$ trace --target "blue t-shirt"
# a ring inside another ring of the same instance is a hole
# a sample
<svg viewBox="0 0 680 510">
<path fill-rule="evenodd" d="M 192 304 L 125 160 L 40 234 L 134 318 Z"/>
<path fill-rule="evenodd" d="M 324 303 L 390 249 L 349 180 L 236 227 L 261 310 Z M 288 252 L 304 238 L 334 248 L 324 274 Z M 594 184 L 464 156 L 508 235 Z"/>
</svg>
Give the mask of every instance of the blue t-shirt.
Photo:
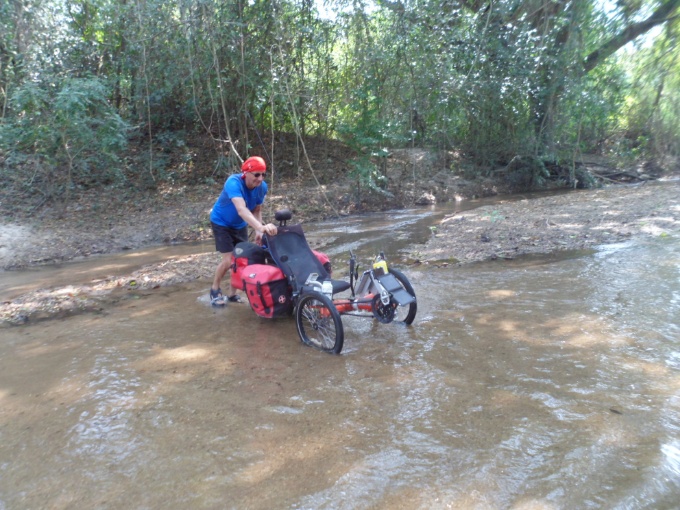
<svg viewBox="0 0 680 510">
<path fill-rule="evenodd" d="M 247 222 L 240 217 L 231 199 L 238 196 L 244 200 L 248 209 L 252 212 L 259 205 L 263 204 L 267 189 L 267 184 L 263 181 L 261 185 L 251 190 L 246 187 L 245 180 L 241 178 L 241 174 L 234 174 L 227 179 L 221 193 L 213 207 L 210 216 L 210 220 L 215 224 L 235 229 L 240 229 L 247 226 Z"/>
</svg>

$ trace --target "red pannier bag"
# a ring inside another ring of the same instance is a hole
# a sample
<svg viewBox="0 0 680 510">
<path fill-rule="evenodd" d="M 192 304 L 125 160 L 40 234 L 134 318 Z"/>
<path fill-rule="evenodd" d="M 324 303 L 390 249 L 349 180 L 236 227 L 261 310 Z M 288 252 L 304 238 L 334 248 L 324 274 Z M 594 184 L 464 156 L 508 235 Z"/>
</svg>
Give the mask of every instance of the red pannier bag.
<svg viewBox="0 0 680 510">
<path fill-rule="evenodd" d="M 268 318 L 280 317 L 290 315 L 293 308 L 292 295 L 288 280 L 280 269 L 276 266 L 260 264 L 252 264 L 242 269 L 241 275 L 243 279 L 242 284 L 251 307 L 258 315 Z"/>
<path fill-rule="evenodd" d="M 231 286 L 235 289 L 244 290 L 243 283 L 243 271 L 245 267 L 254 264 L 267 264 L 272 262 L 266 250 L 254 243 L 250 242 L 241 242 L 235 246 L 232 258 L 231 273 Z"/>
</svg>

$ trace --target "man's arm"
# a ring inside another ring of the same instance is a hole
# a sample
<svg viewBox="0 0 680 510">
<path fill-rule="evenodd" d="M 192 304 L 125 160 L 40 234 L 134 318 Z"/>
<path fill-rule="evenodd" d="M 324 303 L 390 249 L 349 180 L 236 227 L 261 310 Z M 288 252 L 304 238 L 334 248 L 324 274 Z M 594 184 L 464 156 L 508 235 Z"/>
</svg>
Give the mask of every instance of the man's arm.
<svg viewBox="0 0 680 510">
<path fill-rule="evenodd" d="M 254 217 L 262 224 L 263 222 L 261 213 L 262 209 L 261 205 L 257 205 L 253 211 L 252 212 Z"/>
<path fill-rule="evenodd" d="M 257 236 L 260 236 L 264 233 L 271 235 L 276 235 L 277 229 L 275 225 L 271 224 L 263 224 L 261 217 L 261 207 L 259 204 L 252 213 L 247 207 L 244 199 L 240 197 L 235 197 L 231 199 L 240 217 L 255 231 Z"/>
</svg>

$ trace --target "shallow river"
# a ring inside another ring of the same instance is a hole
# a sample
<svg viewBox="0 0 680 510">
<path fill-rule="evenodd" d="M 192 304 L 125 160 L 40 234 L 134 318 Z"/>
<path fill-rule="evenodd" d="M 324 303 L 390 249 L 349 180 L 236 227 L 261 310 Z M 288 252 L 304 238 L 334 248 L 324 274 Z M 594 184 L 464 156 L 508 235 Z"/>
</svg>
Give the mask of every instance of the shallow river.
<svg viewBox="0 0 680 510">
<path fill-rule="evenodd" d="M 345 316 L 345 347 L 340 357 L 322 353 L 300 344 L 293 320 L 261 320 L 243 304 L 212 310 L 206 300 L 208 281 L 161 289 L 149 296 L 128 298 L 100 315 L 86 315 L 2 330 L 0 349 L 0 509 L 132 508 L 475 509 L 678 508 L 680 499 L 680 242 L 672 237 L 608 246 L 594 252 L 443 268 L 404 268 L 418 293 L 418 314 L 411 328 Z M 340 272 L 350 246 L 366 257 L 379 249 L 398 254 L 401 245 L 426 236 L 438 211 L 379 216 L 316 225 L 309 238 L 334 238 L 326 249 Z"/>
</svg>

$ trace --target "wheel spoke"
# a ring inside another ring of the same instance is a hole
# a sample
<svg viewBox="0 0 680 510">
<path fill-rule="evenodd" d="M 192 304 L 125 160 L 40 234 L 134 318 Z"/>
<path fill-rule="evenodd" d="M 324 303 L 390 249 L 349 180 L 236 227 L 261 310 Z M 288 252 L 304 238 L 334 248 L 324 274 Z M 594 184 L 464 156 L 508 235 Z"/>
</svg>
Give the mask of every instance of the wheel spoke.
<svg viewBox="0 0 680 510">
<path fill-rule="evenodd" d="M 326 297 L 317 293 L 305 295 L 301 298 L 298 307 L 297 317 L 298 331 L 303 342 L 322 350 L 337 353 L 342 349 L 343 339 L 343 331 L 340 316 L 331 301 Z"/>
<path fill-rule="evenodd" d="M 322 348 L 328 349 L 334 347 L 335 328 L 328 314 L 324 318 L 323 309 L 323 304 L 317 301 L 307 301 L 302 312 L 305 319 L 309 326 L 305 331 L 310 341 L 317 343 Z"/>
</svg>

